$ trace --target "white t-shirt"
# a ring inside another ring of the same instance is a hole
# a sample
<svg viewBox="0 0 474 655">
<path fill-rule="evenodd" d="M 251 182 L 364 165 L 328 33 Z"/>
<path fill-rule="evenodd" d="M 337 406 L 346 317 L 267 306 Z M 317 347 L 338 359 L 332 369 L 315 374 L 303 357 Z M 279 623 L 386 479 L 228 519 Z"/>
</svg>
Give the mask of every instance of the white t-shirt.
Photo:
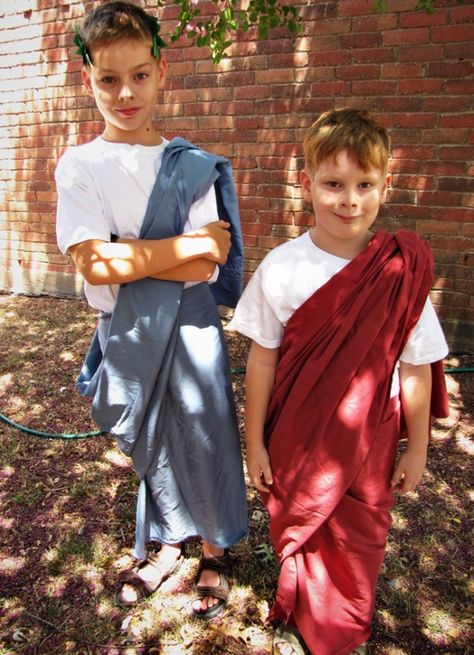
<svg viewBox="0 0 474 655">
<path fill-rule="evenodd" d="M 151 192 L 161 165 L 163 151 L 168 142 L 164 140 L 158 147 L 107 142 L 101 136 L 86 144 L 68 148 L 59 161 L 55 173 L 58 196 L 56 229 L 59 249 L 65 254 L 72 245 L 91 239 L 110 241 L 110 235 L 114 234 L 124 238 L 138 238 Z M 207 194 L 192 205 L 184 231 L 195 230 L 218 218 L 215 190 L 212 186 Z M 96 309 L 109 312 L 114 309 L 119 285 L 91 285 L 84 281 L 84 291 L 89 304 Z M 217 280 L 218 266 L 210 282 Z"/>
<path fill-rule="evenodd" d="M 249 281 L 237 306 L 228 328 L 242 333 L 266 348 L 278 348 L 282 341 L 284 329 L 289 319 L 296 310 L 322 286 L 351 261 L 333 255 L 322 250 L 314 244 L 308 232 L 299 237 L 285 243 L 271 251 L 263 260 Z M 419 320 L 410 335 L 400 359 L 407 363 L 418 365 L 430 363 L 444 358 L 448 353 L 448 347 L 436 313 L 428 297 Z M 398 365 L 392 382 L 391 397 L 399 393 Z"/>
</svg>

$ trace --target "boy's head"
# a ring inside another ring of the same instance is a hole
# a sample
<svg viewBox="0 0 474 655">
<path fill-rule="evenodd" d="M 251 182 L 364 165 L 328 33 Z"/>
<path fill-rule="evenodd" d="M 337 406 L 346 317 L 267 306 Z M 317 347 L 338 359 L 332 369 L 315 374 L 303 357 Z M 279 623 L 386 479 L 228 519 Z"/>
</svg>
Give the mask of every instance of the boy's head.
<svg viewBox="0 0 474 655">
<path fill-rule="evenodd" d="M 94 97 L 96 105 L 105 120 L 104 138 L 108 141 L 146 145 L 157 145 L 162 140 L 154 126 L 154 114 L 159 92 L 165 84 L 167 66 L 166 61 L 160 54 L 160 48 L 165 43 L 159 38 L 159 22 L 140 8 L 130 3 L 116 0 L 100 5 L 88 15 L 74 40 L 83 58 L 82 78 L 88 94 Z"/>
<path fill-rule="evenodd" d="M 75 42 L 79 48 L 78 52 L 82 55 L 84 64 L 89 67 L 93 62 L 93 52 L 97 47 L 111 44 L 120 41 L 149 41 L 153 57 L 160 58 L 160 48 L 167 46 L 159 34 L 160 27 L 156 18 L 150 15 L 139 7 L 131 3 L 118 0 L 113 0 L 100 5 L 89 13 L 81 26 L 77 31 Z"/>
<path fill-rule="evenodd" d="M 322 114 L 309 130 L 304 141 L 305 166 L 300 175 L 303 199 L 312 204 L 315 220 L 315 224 L 311 231 L 311 237 L 314 243 L 325 251 L 342 258 L 351 259 L 362 251 L 370 241 L 372 226 L 386 197 L 389 181 L 387 170 L 390 143 L 387 132 L 367 111 L 347 108 L 333 111 Z"/>
<path fill-rule="evenodd" d="M 309 129 L 303 142 L 306 170 L 311 175 L 322 161 L 336 158 L 339 153 L 346 151 L 353 160 L 364 170 L 375 168 L 386 174 L 390 149 L 390 140 L 387 130 L 366 110 L 351 108 L 344 108 L 323 113 L 313 124 Z"/>
</svg>

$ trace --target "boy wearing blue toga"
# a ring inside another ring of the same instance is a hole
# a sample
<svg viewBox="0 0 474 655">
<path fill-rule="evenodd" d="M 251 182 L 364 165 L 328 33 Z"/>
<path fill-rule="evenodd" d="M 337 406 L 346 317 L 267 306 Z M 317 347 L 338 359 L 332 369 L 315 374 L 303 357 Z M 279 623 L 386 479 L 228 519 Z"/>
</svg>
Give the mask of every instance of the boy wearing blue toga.
<svg viewBox="0 0 474 655">
<path fill-rule="evenodd" d="M 246 501 L 238 430 L 232 395 L 229 363 L 216 303 L 235 306 L 240 294 L 242 277 L 242 245 L 236 197 L 229 163 L 178 138 L 168 142 L 154 129 L 152 121 L 158 94 L 165 84 L 167 64 L 161 53 L 158 20 L 128 2 L 108 2 L 97 7 L 87 17 L 74 40 L 83 59 L 83 82 L 105 120 L 104 133 L 89 143 L 69 148 L 57 164 L 56 177 L 58 195 L 57 234 L 60 251 L 70 254 L 84 279 L 87 302 L 99 312 L 98 329 L 80 377 L 79 389 L 93 398 L 92 415 L 99 425 L 114 434 L 122 451 L 131 457 L 140 482 L 137 506 L 135 556 L 142 561 L 123 578 L 115 600 L 126 607 L 153 593 L 182 563 L 184 541 L 195 536 L 202 538 L 202 552 L 192 610 L 198 618 L 210 618 L 222 612 L 227 600 L 230 565 L 227 549 L 247 534 Z M 146 542 L 160 541 L 159 553 L 147 553 Z"/>
</svg>

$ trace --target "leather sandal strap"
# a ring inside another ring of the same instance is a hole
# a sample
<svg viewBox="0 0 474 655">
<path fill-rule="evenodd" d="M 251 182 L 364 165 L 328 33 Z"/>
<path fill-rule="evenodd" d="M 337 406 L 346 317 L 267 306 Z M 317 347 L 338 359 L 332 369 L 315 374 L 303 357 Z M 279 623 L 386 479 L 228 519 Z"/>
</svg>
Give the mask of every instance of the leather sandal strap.
<svg viewBox="0 0 474 655">
<path fill-rule="evenodd" d="M 228 555 L 224 555 L 219 557 L 201 557 L 199 564 L 197 576 L 196 580 L 198 580 L 203 570 L 209 570 L 217 572 L 226 576 L 230 575 L 232 567 L 232 560 Z"/>
<path fill-rule="evenodd" d="M 126 584 L 130 585 L 135 589 L 137 596 L 137 600 L 147 597 L 155 591 L 155 587 L 146 581 L 141 578 L 135 571 L 131 570 L 124 577 L 121 583 L 122 587 Z"/>
<path fill-rule="evenodd" d="M 221 584 L 214 587 L 211 586 L 199 585 L 196 586 L 197 598 L 201 599 L 207 597 L 211 597 L 216 598 L 220 600 L 226 601 L 228 596 L 229 590 L 228 583 L 225 577 L 223 581 L 221 576 Z"/>
</svg>

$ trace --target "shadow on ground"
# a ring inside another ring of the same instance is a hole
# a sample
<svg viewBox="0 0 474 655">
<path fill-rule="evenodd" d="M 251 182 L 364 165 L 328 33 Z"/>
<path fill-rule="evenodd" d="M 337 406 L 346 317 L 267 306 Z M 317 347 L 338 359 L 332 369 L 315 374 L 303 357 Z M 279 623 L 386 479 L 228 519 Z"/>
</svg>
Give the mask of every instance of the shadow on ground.
<svg viewBox="0 0 474 655">
<path fill-rule="evenodd" d="M 113 606 L 114 589 L 121 572 L 131 565 L 130 548 L 133 541 L 136 480 L 128 460 L 120 454 L 109 435 L 77 440 L 43 439 L 22 433 L 0 420 L 0 545 L 0 654 L 5 655 L 122 654 L 151 653 L 163 655 L 264 655 L 271 652 L 271 632 L 264 619 L 272 601 L 278 570 L 269 541 L 266 514 L 255 491 L 248 489 L 251 536 L 235 548 L 234 582 L 228 609 L 223 617 L 204 625 L 188 616 L 199 545 L 190 544 L 185 565 L 151 599 L 128 613 Z M 429 468 L 417 493 L 401 499 L 395 510 L 383 572 L 378 585 L 372 651 L 377 655 L 428 655 L 469 654 L 470 599 L 473 589 L 469 574 L 472 538 L 472 447 L 473 377 L 469 372 L 449 375 L 451 417 L 436 424 L 430 451 Z M 14 421 L 42 431 L 73 434 L 96 430 L 89 418 L 89 405 L 74 390 L 74 381 L 94 329 L 95 319 L 82 300 L 0 296 L 0 412 Z M 244 417 L 244 367 L 249 343 L 241 337 L 227 332 L 234 377 L 234 388 L 240 424 Z M 473 366 L 473 357 L 460 356 L 449 359 L 448 366 Z"/>
</svg>

